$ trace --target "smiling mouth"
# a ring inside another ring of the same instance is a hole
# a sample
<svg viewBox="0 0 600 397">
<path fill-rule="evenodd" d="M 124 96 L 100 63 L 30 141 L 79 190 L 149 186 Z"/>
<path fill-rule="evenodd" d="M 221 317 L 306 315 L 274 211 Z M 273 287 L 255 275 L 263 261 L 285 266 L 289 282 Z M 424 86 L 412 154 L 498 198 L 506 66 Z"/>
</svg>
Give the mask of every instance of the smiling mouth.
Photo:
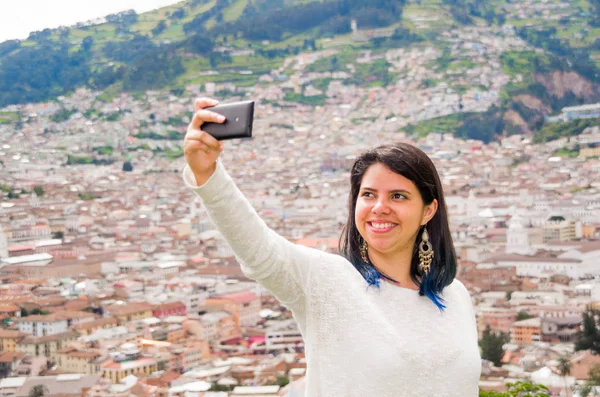
<svg viewBox="0 0 600 397">
<path fill-rule="evenodd" d="M 393 223 L 388 222 L 384 223 L 376 222 L 378 223 L 368 222 L 367 223 L 371 231 L 378 233 L 383 233 L 387 232 L 391 230 L 395 227 L 398 225 Z"/>
</svg>

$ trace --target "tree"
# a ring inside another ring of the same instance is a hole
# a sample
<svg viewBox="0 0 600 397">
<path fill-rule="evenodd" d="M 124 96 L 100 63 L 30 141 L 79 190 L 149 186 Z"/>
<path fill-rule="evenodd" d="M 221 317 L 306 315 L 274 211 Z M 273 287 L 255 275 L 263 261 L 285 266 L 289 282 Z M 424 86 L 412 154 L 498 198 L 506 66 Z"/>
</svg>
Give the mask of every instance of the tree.
<svg viewBox="0 0 600 397">
<path fill-rule="evenodd" d="M 38 197 L 40 197 L 44 195 L 44 190 L 42 186 L 37 185 L 35 186 L 34 186 L 33 190 Z"/>
<path fill-rule="evenodd" d="M 123 164 L 122 170 L 128 172 L 134 171 L 132 165 L 130 161 L 125 161 Z"/>
<path fill-rule="evenodd" d="M 575 351 L 586 350 L 590 350 L 595 354 L 600 354 L 600 310 L 589 308 L 583 313 L 583 329 L 578 339 L 575 344 Z"/>
<path fill-rule="evenodd" d="M 551 393 L 549 389 L 545 386 L 540 384 L 533 384 L 529 382 L 518 381 L 514 383 L 507 383 L 507 387 L 508 387 L 506 392 L 487 391 L 479 391 L 479 397 L 550 397 Z"/>
<path fill-rule="evenodd" d="M 266 384 L 267 385 L 278 385 L 281 387 L 283 387 L 287 385 L 290 381 L 288 377 L 284 375 L 278 375 L 276 378 L 276 379 L 268 381 Z"/>
<path fill-rule="evenodd" d="M 558 369 L 560 374 L 563 378 L 565 385 L 565 390 L 567 397 L 569 396 L 568 386 L 567 385 L 566 376 L 570 375 L 571 369 L 571 363 L 569 359 L 565 357 L 561 357 L 559 360 Z"/>
<path fill-rule="evenodd" d="M 598 364 L 594 366 L 588 371 L 588 381 L 589 381 L 593 382 L 594 386 L 600 386 L 600 364 Z"/>
<path fill-rule="evenodd" d="M 42 385 L 35 385 L 30 391 L 28 395 L 28 397 L 41 397 L 45 395 L 45 392 L 48 390 Z"/>
<path fill-rule="evenodd" d="M 593 7 L 594 11 L 593 20 L 592 18 L 591 24 L 595 26 L 600 26 L 600 0 L 591 0 L 590 3 Z"/>
<path fill-rule="evenodd" d="M 524 311 L 520 311 L 517 315 L 517 316 L 515 321 L 519 321 L 529 319 L 535 317 L 531 315 L 528 312 Z"/>
<path fill-rule="evenodd" d="M 501 332 L 497 334 L 492 331 L 490 326 L 488 325 L 483 333 L 482 338 L 479 342 L 482 352 L 481 357 L 492 362 L 493 362 L 495 366 L 500 366 L 502 358 L 504 354 L 503 344 L 510 342 L 510 335 Z"/>
<path fill-rule="evenodd" d="M 84 52 L 89 52 L 91 49 L 94 43 L 94 38 L 91 36 L 86 36 L 82 41 L 82 48 Z"/>
<path fill-rule="evenodd" d="M 597 395 L 598 391 L 600 391 L 600 363 L 591 368 L 588 372 L 588 379 L 584 385 L 576 385 L 573 389 L 582 397 L 586 397 L 593 393 L 593 395 Z"/>
<path fill-rule="evenodd" d="M 164 20 L 160 20 L 158 24 L 151 30 L 154 37 L 166 30 L 166 24 Z"/>
</svg>

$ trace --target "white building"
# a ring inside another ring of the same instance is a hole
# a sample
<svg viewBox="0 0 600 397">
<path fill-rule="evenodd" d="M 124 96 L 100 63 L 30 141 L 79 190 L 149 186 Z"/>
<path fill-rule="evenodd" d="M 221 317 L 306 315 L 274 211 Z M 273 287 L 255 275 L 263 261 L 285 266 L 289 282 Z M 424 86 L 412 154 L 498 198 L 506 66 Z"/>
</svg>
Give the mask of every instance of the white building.
<svg viewBox="0 0 600 397">
<path fill-rule="evenodd" d="M 587 242 L 576 248 L 572 248 L 563 254 L 558 255 L 558 258 L 562 260 L 569 260 L 580 261 L 580 271 L 583 277 L 598 277 L 600 274 L 600 241 L 593 241 L 591 242 Z"/>
<path fill-rule="evenodd" d="M 1 263 L 3 258 L 8 258 L 8 244 L 6 235 L 1 225 L 0 226 L 0 261 Z"/>
<path fill-rule="evenodd" d="M 507 235 L 507 242 L 505 252 L 508 254 L 532 255 L 536 251 L 530 247 L 528 232 L 522 223 L 522 219 L 516 212 L 510 220 Z"/>
<path fill-rule="evenodd" d="M 268 328 L 266 332 L 266 349 L 282 349 L 293 348 L 299 346 L 304 346 L 302 335 L 295 319 L 290 319 L 288 320 L 279 322 L 276 324 Z"/>
<path fill-rule="evenodd" d="M 49 315 L 31 315 L 33 316 L 24 317 L 16 320 L 19 331 L 25 333 L 38 337 L 66 332 L 68 331 L 68 323 L 67 319 L 63 319 L 55 318 L 55 316 Z"/>
<path fill-rule="evenodd" d="M 487 264 L 493 264 L 500 267 L 504 267 L 515 266 L 517 276 L 522 277 L 548 278 L 555 275 L 565 275 L 573 279 L 578 279 L 583 277 L 587 272 L 587 267 L 581 260 L 571 258 L 531 256 L 512 254 L 499 255 L 488 258 L 485 262 Z"/>
<path fill-rule="evenodd" d="M 511 294 L 510 304 L 511 306 L 530 305 L 540 306 L 549 305 L 561 305 L 565 304 L 565 297 L 562 291 L 516 291 Z"/>
</svg>

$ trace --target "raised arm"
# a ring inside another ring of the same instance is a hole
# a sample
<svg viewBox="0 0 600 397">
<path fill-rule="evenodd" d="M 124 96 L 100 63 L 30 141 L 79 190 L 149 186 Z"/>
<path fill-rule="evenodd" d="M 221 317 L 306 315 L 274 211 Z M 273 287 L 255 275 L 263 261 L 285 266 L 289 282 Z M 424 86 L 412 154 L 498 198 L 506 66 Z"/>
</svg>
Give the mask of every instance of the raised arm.
<svg viewBox="0 0 600 397">
<path fill-rule="evenodd" d="M 227 173 L 221 162 L 217 161 L 218 155 L 223 149 L 222 144 L 205 132 L 199 130 L 202 120 L 209 120 L 213 113 L 201 109 L 194 116 L 184 142 L 184 151 L 188 163 L 183 172 L 184 181 L 202 200 L 211 219 L 233 250 L 245 275 L 255 280 L 272 292 L 277 299 L 293 310 L 297 319 L 305 315 L 305 303 L 309 284 L 309 272 L 312 264 L 318 263 L 325 253 L 317 250 L 293 244 L 270 229 L 260 217 Z"/>
</svg>

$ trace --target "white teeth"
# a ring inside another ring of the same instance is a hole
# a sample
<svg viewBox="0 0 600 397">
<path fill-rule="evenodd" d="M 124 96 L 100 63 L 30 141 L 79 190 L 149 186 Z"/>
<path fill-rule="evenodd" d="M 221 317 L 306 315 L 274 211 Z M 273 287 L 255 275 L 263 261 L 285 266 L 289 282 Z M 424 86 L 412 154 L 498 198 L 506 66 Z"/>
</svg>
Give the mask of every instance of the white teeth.
<svg viewBox="0 0 600 397">
<path fill-rule="evenodd" d="M 371 224 L 374 228 L 383 229 L 390 228 L 394 226 L 394 224 L 390 223 L 381 224 L 371 223 Z"/>
</svg>

